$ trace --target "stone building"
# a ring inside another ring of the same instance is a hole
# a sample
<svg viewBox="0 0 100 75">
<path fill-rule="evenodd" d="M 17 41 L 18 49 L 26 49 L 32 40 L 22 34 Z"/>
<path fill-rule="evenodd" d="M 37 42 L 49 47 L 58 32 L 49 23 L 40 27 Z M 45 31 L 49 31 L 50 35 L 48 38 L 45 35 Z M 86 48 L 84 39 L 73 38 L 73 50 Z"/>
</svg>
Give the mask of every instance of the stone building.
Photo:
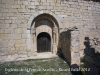
<svg viewBox="0 0 100 75">
<path fill-rule="evenodd" d="M 74 64 L 80 65 L 80 58 L 84 56 L 84 51 L 85 47 L 84 45 L 85 37 L 94 38 L 99 38 L 100 36 L 100 3 L 97 1 L 76 0 L 75 0 L 0 0 L 0 62 L 8 61 L 21 60 L 35 58 L 42 58 L 55 56 L 58 51 L 62 52 L 64 56 L 72 66 Z"/>
</svg>

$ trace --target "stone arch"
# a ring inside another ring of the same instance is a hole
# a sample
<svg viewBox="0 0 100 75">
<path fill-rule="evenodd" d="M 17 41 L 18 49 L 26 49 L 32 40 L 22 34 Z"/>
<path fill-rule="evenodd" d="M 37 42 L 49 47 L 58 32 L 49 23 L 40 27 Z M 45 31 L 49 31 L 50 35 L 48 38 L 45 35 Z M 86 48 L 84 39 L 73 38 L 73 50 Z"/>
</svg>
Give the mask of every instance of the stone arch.
<svg viewBox="0 0 100 75">
<path fill-rule="evenodd" d="M 56 19 L 52 16 L 46 13 L 42 14 L 41 14 L 34 18 L 34 19 L 31 24 L 31 28 L 35 28 L 36 26 L 37 21 L 42 20 L 46 19 L 44 20 L 51 22 L 53 26 L 51 27 L 59 28 L 59 25 Z"/>
<path fill-rule="evenodd" d="M 59 38 L 58 39 L 59 35 L 59 25 L 61 25 L 61 24 L 58 17 L 54 14 L 52 12 L 46 11 L 40 11 L 42 12 L 37 12 L 33 15 L 35 16 L 32 16 L 30 20 L 32 22 L 29 22 L 31 26 L 30 25 L 32 38 L 35 38 L 33 39 L 34 43 L 34 46 L 36 50 L 37 48 L 36 49 L 37 45 L 37 41 L 36 41 L 38 34 L 42 33 L 40 32 L 45 32 L 49 34 L 51 37 L 51 43 L 52 47 L 51 45 L 52 49 L 51 47 L 51 52 L 54 53 L 57 51 L 57 47 Z"/>
<path fill-rule="evenodd" d="M 53 20 L 54 18 L 57 23 L 60 29 L 62 26 L 62 24 L 60 18 L 52 12 L 47 10 L 41 10 L 43 11 L 38 11 L 33 14 L 30 18 L 28 22 L 29 23 L 27 24 L 32 26 L 34 22 L 34 21 L 38 16 L 43 14 L 47 14 L 53 18 Z"/>
</svg>

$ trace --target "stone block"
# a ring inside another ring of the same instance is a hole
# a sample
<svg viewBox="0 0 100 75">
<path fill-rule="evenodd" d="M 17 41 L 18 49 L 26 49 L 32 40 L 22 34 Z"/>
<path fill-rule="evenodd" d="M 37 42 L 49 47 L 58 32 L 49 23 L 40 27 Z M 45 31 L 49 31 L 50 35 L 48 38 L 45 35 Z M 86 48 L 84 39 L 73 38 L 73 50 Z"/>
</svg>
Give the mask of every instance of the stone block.
<svg viewBox="0 0 100 75">
<path fill-rule="evenodd" d="M 7 13 L 7 16 L 14 16 L 14 13 Z"/>
<path fill-rule="evenodd" d="M 4 33 L 5 32 L 4 29 L 0 29 L 0 33 Z"/>
<path fill-rule="evenodd" d="M 5 4 L 14 4 L 14 0 L 2 0 L 2 3 Z"/>
<path fill-rule="evenodd" d="M 5 38 L 5 34 L 0 34 L 0 39 L 4 39 Z"/>
<path fill-rule="evenodd" d="M 47 9 L 53 9 L 53 6 L 47 6 Z"/>
<path fill-rule="evenodd" d="M 30 10 L 31 13 L 35 13 L 35 10 Z"/>
<path fill-rule="evenodd" d="M 37 6 L 29 5 L 26 7 L 30 9 L 35 9 L 36 7 Z"/>
<path fill-rule="evenodd" d="M 18 9 L 9 9 L 8 13 L 9 12 L 18 12 Z"/>
<path fill-rule="evenodd" d="M 55 14 L 59 15 L 61 13 L 59 12 L 55 12 Z"/>
<path fill-rule="evenodd" d="M 19 47 L 17 48 L 21 47 L 21 44 L 15 44 L 15 47 Z"/>
<path fill-rule="evenodd" d="M 10 18 L 5 16 L 5 21 L 8 20 L 10 20 Z"/>
<path fill-rule="evenodd" d="M 20 8 L 20 5 L 13 5 L 12 8 L 16 8 L 14 9 L 19 8 Z"/>
<path fill-rule="evenodd" d="M 22 38 L 25 39 L 27 39 L 27 34 L 22 34 Z"/>
<path fill-rule="evenodd" d="M 3 62 L 5 62 L 7 60 L 7 56 L 0 56 L 1 57 L 0 61 Z"/>
<path fill-rule="evenodd" d="M 7 4 L 6 3 L 5 8 L 10 8 L 10 10 L 13 6 L 11 4 Z"/>
<path fill-rule="evenodd" d="M 11 24 L 10 28 L 14 29 L 17 28 L 17 24 Z"/>
<path fill-rule="evenodd" d="M 22 47 L 20 47 L 20 50 L 23 51 L 25 49 Z"/>
<path fill-rule="evenodd" d="M 11 20 L 5 20 L 6 25 L 8 22 L 8 24 L 11 23 Z"/>
<path fill-rule="evenodd" d="M 80 54 L 77 52 L 71 52 L 71 62 L 72 66 L 74 64 L 80 65 Z"/>
<path fill-rule="evenodd" d="M 23 54 L 19 54 L 19 58 L 23 58 L 27 59 L 27 55 Z"/>
<path fill-rule="evenodd" d="M 23 29 L 27 28 L 27 24 L 18 24 L 18 28 L 21 28 L 21 30 L 25 30 Z"/>
<path fill-rule="evenodd" d="M 19 51 L 19 47 L 15 47 L 16 51 Z"/>
<path fill-rule="evenodd" d="M 1 18 L 6 17 L 7 17 L 7 13 L 4 13 L 3 11 L 2 15 L 3 17 Z"/>
<path fill-rule="evenodd" d="M 12 34 L 12 39 L 21 39 L 21 34 Z"/>
<path fill-rule="evenodd" d="M 28 57 L 34 56 L 35 52 L 33 51 L 29 51 L 28 53 Z"/>
<path fill-rule="evenodd" d="M 59 17 L 67 17 L 67 15 L 59 15 Z"/>
<path fill-rule="evenodd" d="M 48 7 L 46 6 L 39 6 L 39 9 L 46 9 Z"/>
<path fill-rule="evenodd" d="M 2 48 L 1 54 L 2 53 L 4 54 L 2 55 L 7 55 L 8 53 L 8 48 Z"/>
<path fill-rule="evenodd" d="M 4 4 L 0 4 L 0 9 L 3 8 L 4 10 L 5 6 Z"/>
<path fill-rule="evenodd" d="M 56 3 L 56 6 L 60 6 L 60 4 L 58 3 Z"/>
<path fill-rule="evenodd" d="M 47 3 L 48 2 L 43 2 L 43 5 L 48 6 L 49 6 L 49 2 Z"/>
<path fill-rule="evenodd" d="M 2 3 L 2 0 L 0 0 L 0 3 Z"/>
<path fill-rule="evenodd" d="M 80 53 L 78 52 L 74 52 L 74 57 L 80 57 Z"/>
<path fill-rule="evenodd" d="M 9 9 L 6 9 L 0 8 L 0 12 L 4 12 L 2 13 L 6 12 L 9 12 Z"/>
<path fill-rule="evenodd" d="M 5 34 L 5 37 L 2 39 L 9 39 L 7 40 L 11 39 L 11 34 Z"/>
<path fill-rule="evenodd" d="M 14 49 L 16 48 L 11 48 L 12 51 L 16 50 Z"/>
<path fill-rule="evenodd" d="M 41 2 L 46 2 L 46 0 L 41 0 Z"/>
<path fill-rule="evenodd" d="M 29 5 L 29 2 L 27 1 L 23 1 L 23 5 Z"/>
<path fill-rule="evenodd" d="M 9 47 L 12 48 L 14 48 L 15 42 L 15 40 L 11 40 L 11 38 L 9 42 Z"/>
<path fill-rule="evenodd" d="M 32 2 L 29 4 L 34 5 L 35 5 L 35 2 Z"/>
<path fill-rule="evenodd" d="M 22 54 L 27 55 L 27 51 L 23 50 L 19 50 L 21 49 L 19 47 L 18 54 L 21 55 L 21 54 L 24 55 Z"/>
<path fill-rule="evenodd" d="M 22 43 L 22 47 L 23 47 L 25 51 L 26 49 L 26 42 L 24 43 Z"/>
<path fill-rule="evenodd" d="M 39 5 L 39 2 L 35 2 L 34 5 Z"/>
<path fill-rule="evenodd" d="M 18 9 L 18 12 L 22 12 L 20 13 L 25 12 L 30 12 L 30 9 Z"/>
<path fill-rule="evenodd" d="M 11 24 L 16 24 L 16 20 L 12 19 L 11 22 Z"/>
<path fill-rule="evenodd" d="M 19 29 L 15 29 L 15 33 L 22 33 L 22 28 L 17 28 Z"/>
<path fill-rule="evenodd" d="M 17 17 L 10 17 L 11 20 L 13 20 L 17 19 Z"/>
<path fill-rule="evenodd" d="M 52 6 L 55 6 L 55 3 L 51 3 L 48 5 Z M 62 7 L 61 6 L 61 8 L 62 8 Z"/>
<path fill-rule="evenodd" d="M 15 60 L 20 56 L 18 54 L 13 54 L 12 56 Z"/>
<path fill-rule="evenodd" d="M 56 10 L 60 8 L 55 6 L 54 9 Z"/>
<path fill-rule="evenodd" d="M 4 45 L 5 49 L 7 47 L 9 47 L 8 44 L 8 40 L 4 40 Z"/>
<path fill-rule="evenodd" d="M 25 39 L 20 39 L 22 40 L 18 40 L 18 43 L 25 43 Z"/>
<path fill-rule="evenodd" d="M 0 48 L 3 47 L 4 47 L 4 42 L 1 38 L 0 40 Z"/>
<path fill-rule="evenodd" d="M 56 1 L 54 0 L 47 0 L 47 2 L 51 2 L 54 3 Z"/>
<path fill-rule="evenodd" d="M 2 17 L 2 13 L 0 13 L 0 17 Z"/>
<path fill-rule="evenodd" d="M 15 3 L 13 4 L 16 4 L 23 5 L 23 1 L 14 1 Z"/>
<path fill-rule="evenodd" d="M 20 8 L 25 8 L 25 5 L 20 5 Z"/>
<path fill-rule="evenodd" d="M 9 34 L 14 32 L 13 29 L 5 29 L 5 33 L 9 33 Z"/>
</svg>

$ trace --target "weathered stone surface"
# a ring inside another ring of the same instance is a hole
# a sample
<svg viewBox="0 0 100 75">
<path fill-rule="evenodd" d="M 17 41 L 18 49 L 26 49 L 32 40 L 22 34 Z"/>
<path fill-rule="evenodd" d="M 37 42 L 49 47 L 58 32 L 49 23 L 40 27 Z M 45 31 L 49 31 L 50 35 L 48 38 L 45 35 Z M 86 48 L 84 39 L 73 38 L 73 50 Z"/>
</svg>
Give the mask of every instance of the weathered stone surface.
<svg viewBox="0 0 100 75">
<path fill-rule="evenodd" d="M 12 39 L 21 39 L 21 34 L 12 34 Z"/>
<path fill-rule="evenodd" d="M 0 24 L 0 28 L 9 28 L 11 26 L 8 24 Z"/>
<path fill-rule="evenodd" d="M 0 39 L 0 47 L 3 47 L 4 45 L 4 41 Z"/>
<path fill-rule="evenodd" d="M 14 32 L 13 29 L 5 29 L 5 33 L 8 34 L 9 32 L 9 34 Z"/>
<path fill-rule="evenodd" d="M 0 33 L 4 33 L 5 32 L 4 29 L 0 29 Z"/>
<path fill-rule="evenodd" d="M 85 37 L 100 37 L 99 34 L 100 30 L 100 3 L 98 2 L 89 1 L 79 0 L 35 0 L 0 0 L 0 54 L 2 57 L 0 60 L 5 60 L 3 61 L 10 60 L 14 60 L 20 57 L 20 60 L 24 58 L 26 59 L 27 57 L 27 55 L 33 58 L 36 57 L 41 57 L 37 51 L 37 39 L 39 34 L 43 32 L 45 32 L 49 34 L 50 35 L 51 45 L 51 54 L 56 54 L 57 47 L 59 49 L 60 49 L 66 59 L 72 64 L 80 64 L 80 57 L 83 56 L 84 56 L 85 50 L 89 56 L 86 56 L 86 60 L 91 63 L 91 62 L 96 64 L 99 63 L 99 62 L 96 63 L 95 60 L 97 60 L 97 58 L 94 58 L 96 54 L 91 50 L 87 50 L 92 48 L 88 48 L 84 45 Z M 99 52 L 99 44 L 96 48 L 95 46 L 96 51 Z M 78 29 L 77 30 L 73 29 L 71 30 L 75 25 Z M 50 56 L 47 53 L 45 56 L 47 55 Z M 42 57 L 44 56 L 41 53 Z M 92 58 L 91 56 L 93 56 L 93 60 Z M 38 22 L 38 27 L 37 25 Z M 74 52 L 79 52 L 77 53 Z"/>
<path fill-rule="evenodd" d="M 8 45 L 8 43 L 9 45 L 8 40 L 4 40 L 4 46 L 5 48 L 9 47 Z"/>
<path fill-rule="evenodd" d="M 21 47 L 21 44 L 15 44 L 15 47 Z"/>
</svg>

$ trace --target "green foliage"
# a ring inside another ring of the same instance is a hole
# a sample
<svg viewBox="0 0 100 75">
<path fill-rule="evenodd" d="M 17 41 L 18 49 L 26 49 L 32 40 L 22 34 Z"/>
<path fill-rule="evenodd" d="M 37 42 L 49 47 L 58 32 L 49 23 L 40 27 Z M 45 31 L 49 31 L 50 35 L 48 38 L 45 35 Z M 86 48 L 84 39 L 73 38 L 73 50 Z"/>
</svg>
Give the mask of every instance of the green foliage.
<svg viewBox="0 0 100 75">
<path fill-rule="evenodd" d="M 1 64 L 0 65 L 0 75 L 67 75 L 65 74 L 69 75 L 72 75 L 70 71 L 59 71 L 59 67 L 60 68 L 66 69 L 70 67 L 69 66 L 67 63 L 63 63 L 65 62 L 61 59 L 57 57 L 57 58 L 42 59 L 32 59 L 24 61 L 21 61 L 9 62 Z M 5 71 L 5 67 L 7 69 L 11 69 L 11 68 L 15 69 L 19 69 L 20 70 L 21 68 L 25 70 L 21 71 L 11 71 L 12 72 Z M 41 71 L 29 71 L 26 69 L 30 69 L 28 68 L 33 69 L 38 69 L 36 70 L 41 69 Z M 46 70 L 50 69 L 51 69 L 51 68 L 55 70 L 55 71 L 50 70 L 48 71 Z"/>
</svg>

